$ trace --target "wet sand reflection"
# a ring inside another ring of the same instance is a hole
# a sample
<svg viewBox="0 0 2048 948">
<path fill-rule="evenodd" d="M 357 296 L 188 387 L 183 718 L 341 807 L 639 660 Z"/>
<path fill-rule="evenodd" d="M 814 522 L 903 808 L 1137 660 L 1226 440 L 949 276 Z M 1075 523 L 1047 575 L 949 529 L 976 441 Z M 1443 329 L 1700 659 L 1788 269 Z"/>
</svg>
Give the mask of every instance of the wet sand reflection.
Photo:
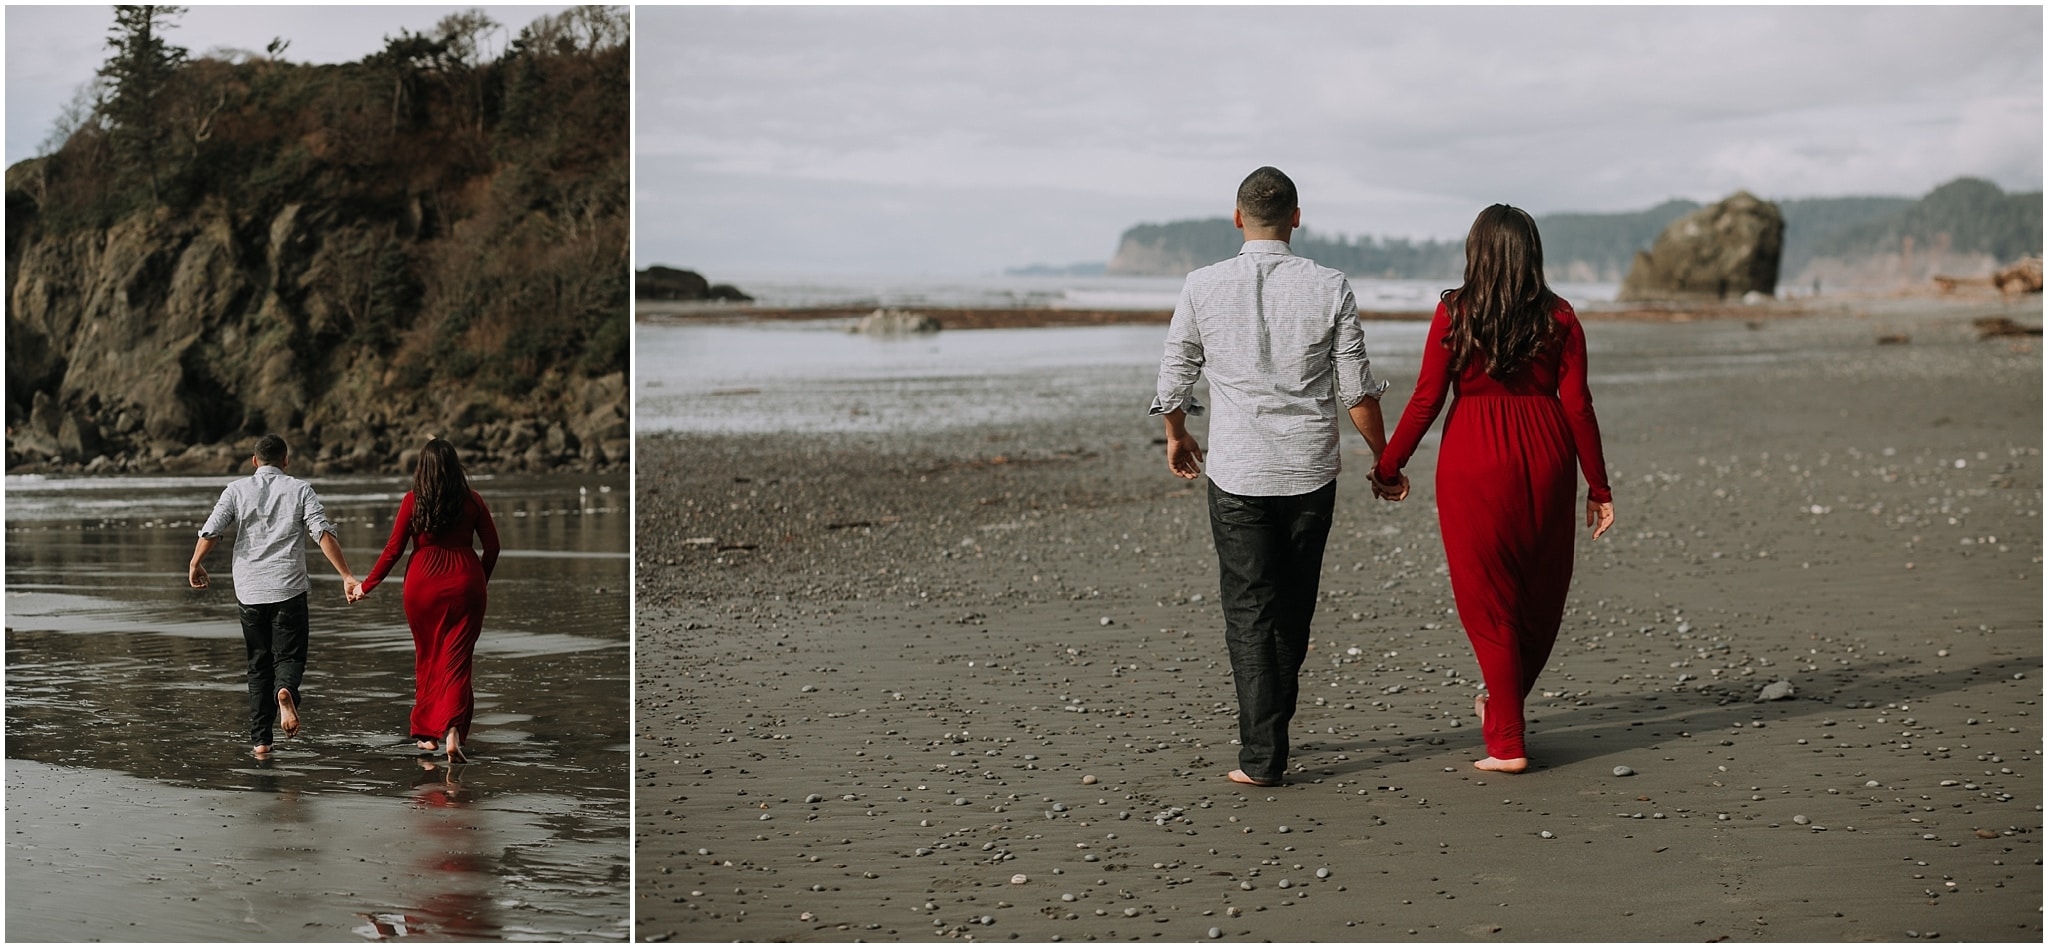
<svg viewBox="0 0 2048 948">
<path fill-rule="evenodd" d="M 396 585 L 353 607 L 316 554 L 302 734 L 256 760 L 239 729 L 246 711 L 242 652 L 226 558 L 217 555 L 214 588 L 189 591 L 182 580 L 195 529 L 225 478 L 133 479 L 126 489 L 8 479 L 7 707 L 8 935 L 16 939 L 326 940 L 399 937 L 623 940 L 627 936 L 627 506 L 623 478 L 561 476 L 479 480 L 508 548 L 492 584 L 492 605 L 477 655 L 477 712 L 469 765 L 450 768 L 406 739 L 412 655 Z M 316 480 L 359 575 L 373 563 L 404 485 L 394 478 Z"/>
</svg>

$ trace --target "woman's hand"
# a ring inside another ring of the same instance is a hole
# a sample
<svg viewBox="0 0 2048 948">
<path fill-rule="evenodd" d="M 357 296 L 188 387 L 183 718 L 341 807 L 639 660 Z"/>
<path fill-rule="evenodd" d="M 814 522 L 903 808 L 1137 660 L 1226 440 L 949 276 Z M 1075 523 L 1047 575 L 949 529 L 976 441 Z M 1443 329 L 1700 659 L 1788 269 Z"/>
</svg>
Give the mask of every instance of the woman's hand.
<svg viewBox="0 0 2048 948">
<path fill-rule="evenodd" d="M 1380 499 L 1392 502 L 1399 502 L 1405 499 L 1409 492 L 1409 481 L 1405 474 L 1399 476 L 1397 481 L 1390 484 L 1381 482 L 1377 476 L 1377 470 L 1372 470 L 1369 474 L 1369 480 L 1374 496 Z"/>
<path fill-rule="evenodd" d="M 1588 500 L 1586 508 L 1586 525 L 1593 528 L 1592 538 L 1597 540 L 1613 525 L 1615 518 L 1613 503 Z"/>
</svg>

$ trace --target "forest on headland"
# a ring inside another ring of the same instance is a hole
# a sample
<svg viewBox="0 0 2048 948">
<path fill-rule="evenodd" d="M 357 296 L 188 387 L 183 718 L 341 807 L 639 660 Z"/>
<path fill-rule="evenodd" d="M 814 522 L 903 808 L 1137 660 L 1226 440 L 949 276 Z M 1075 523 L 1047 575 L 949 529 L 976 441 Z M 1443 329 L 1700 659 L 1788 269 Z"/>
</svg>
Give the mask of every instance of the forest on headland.
<svg viewBox="0 0 2048 948">
<path fill-rule="evenodd" d="M 2042 248 L 2042 192 L 2009 193 L 1982 179 L 1964 178 L 1939 186 L 1923 197 L 1848 197 L 1777 200 L 1786 225 L 1780 284 L 1801 286 L 1820 272 L 1839 273 L 1871 270 L 1882 259 L 1918 251 L 1948 259 L 2008 263 L 2025 256 L 2039 256 Z M 1608 214 L 1561 213 L 1537 216 L 1551 281 L 1620 282 L 1637 251 L 1647 249 L 1668 225 L 1702 206 L 1690 200 L 1671 200 L 1644 211 Z M 1457 280 L 1463 270 L 1463 242 L 1328 234 L 1304 227 L 1292 240 L 1296 252 L 1356 277 Z M 1177 275 L 1235 254 L 1243 238 L 1226 217 L 1138 225 L 1125 231 L 1106 270 L 1113 275 Z"/>
<path fill-rule="evenodd" d="M 585 6 L 507 26 L 475 10 L 446 17 L 428 34 L 399 29 L 374 55 L 346 64 L 291 63 L 287 37 L 263 51 L 194 55 L 174 44 L 179 7 L 117 7 L 99 79 L 80 93 L 39 155 L 6 169 L 7 470 L 228 472 L 245 462 L 254 436 L 275 431 L 291 441 L 295 466 L 316 471 L 393 470 L 432 433 L 451 439 L 480 470 L 618 469 L 629 461 L 629 16 L 623 7 Z"/>
</svg>

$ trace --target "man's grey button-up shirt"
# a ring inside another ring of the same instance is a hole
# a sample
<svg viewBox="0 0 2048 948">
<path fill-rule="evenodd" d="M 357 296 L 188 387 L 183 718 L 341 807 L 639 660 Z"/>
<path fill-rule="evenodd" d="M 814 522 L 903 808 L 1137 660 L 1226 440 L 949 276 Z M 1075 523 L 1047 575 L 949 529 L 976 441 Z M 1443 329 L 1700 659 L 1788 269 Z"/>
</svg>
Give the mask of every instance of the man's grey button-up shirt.
<svg viewBox="0 0 2048 948">
<path fill-rule="evenodd" d="M 268 464 L 227 486 L 198 535 L 217 538 L 232 525 L 236 531 L 233 560 L 233 582 L 237 601 L 252 605 L 285 601 L 310 590 L 305 551 L 298 534 L 302 527 L 314 541 L 337 530 L 325 515 L 323 505 L 311 485 Z"/>
<path fill-rule="evenodd" d="M 1206 371 L 1215 410 L 1210 419 L 1206 474 L 1223 491 L 1246 496 L 1287 496 L 1316 491 L 1340 472 L 1339 417 L 1365 398 L 1379 398 L 1388 384 L 1372 376 L 1352 290 L 1344 273 L 1294 255 L 1285 241 L 1247 240 L 1237 257 L 1195 271 L 1187 277 L 1167 334 L 1151 413 L 1205 411 L 1190 395 L 1197 377 Z"/>
</svg>

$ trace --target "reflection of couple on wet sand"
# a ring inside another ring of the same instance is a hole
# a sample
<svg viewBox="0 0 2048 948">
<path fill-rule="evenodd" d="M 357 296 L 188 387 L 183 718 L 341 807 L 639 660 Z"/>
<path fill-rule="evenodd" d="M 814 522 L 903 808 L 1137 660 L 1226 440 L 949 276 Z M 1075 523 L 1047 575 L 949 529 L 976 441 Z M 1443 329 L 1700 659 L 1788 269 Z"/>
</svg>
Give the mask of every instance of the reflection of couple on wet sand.
<svg viewBox="0 0 2048 948">
<path fill-rule="evenodd" d="M 1590 485 L 1584 518 L 1596 539 L 1613 524 L 1613 507 L 1585 371 L 1585 341 L 1575 314 L 1544 282 L 1540 237 L 1528 213 L 1500 204 L 1482 211 L 1467 237 L 1465 281 L 1444 294 L 1427 333 L 1417 385 L 1391 442 L 1377 401 L 1388 385 L 1371 374 L 1353 295 L 1344 274 L 1292 255 L 1287 241 L 1301 220 L 1295 187 L 1285 174 L 1266 166 L 1246 177 L 1238 192 L 1235 221 L 1247 238 L 1238 257 L 1189 274 L 1168 331 L 1152 414 L 1164 416 L 1168 468 L 1178 477 L 1194 480 L 1208 463 L 1208 508 L 1219 565 L 1226 638 L 1239 702 L 1240 768 L 1226 775 L 1235 782 L 1266 787 L 1281 784 L 1289 762 L 1288 729 L 1298 698 L 1298 675 L 1307 651 L 1340 468 L 1338 405 L 1342 404 L 1377 460 L 1370 479 L 1376 498 L 1403 501 L 1410 488 L 1401 470 L 1453 392 L 1437 462 L 1437 506 L 1454 599 L 1487 687 L 1474 702 L 1489 756 L 1474 763 L 1481 770 L 1517 773 L 1528 768 L 1522 706 L 1557 637 L 1573 567 L 1575 463 Z M 1185 415 L 1205 410 L 1190 395 L 1197 376 L 1206 372 L 1214 405 L 1208 453 L 1185 428 Z"/>
<path fill-rule="evenodd" d="M 285 442 L 274 434 L 258 440 L 252 476 L 228 485 L 202 529 L 188 572 L 193 588 L 206 588 L 209 579 L 201 563 L 225 528 L 236 526 L 235 582 L 248 662 L 254 754 L 268 756 L 273 744 L 273 721 L 289 738 L 299 731 L 300 682 L 306 661 L 308 577 L 297 531 L 302 524 L 342 577 L 346 601 L 358 602 L 383 581 L 409 545 L 415 549 L 406 570 L 402 601 L 415 646 L 416 693 L 409 730 L 419 750 L 445 751 L 450 761 L 461 763 L 473 713 L 472 657 L 487 605 L 487 583 L 500 552 L 494 521 L 480 496 L 471 490 L 452 444 L 435 437 L 421 449 L 410 490 L 402 500 L 388 543 L 373 570 L 360 583 L 348 569 L 332 525 L 311 485 L 283 473 L 289 459 Z M 481 557 L 471 544 L 481 540 Z"/>
</svg>

